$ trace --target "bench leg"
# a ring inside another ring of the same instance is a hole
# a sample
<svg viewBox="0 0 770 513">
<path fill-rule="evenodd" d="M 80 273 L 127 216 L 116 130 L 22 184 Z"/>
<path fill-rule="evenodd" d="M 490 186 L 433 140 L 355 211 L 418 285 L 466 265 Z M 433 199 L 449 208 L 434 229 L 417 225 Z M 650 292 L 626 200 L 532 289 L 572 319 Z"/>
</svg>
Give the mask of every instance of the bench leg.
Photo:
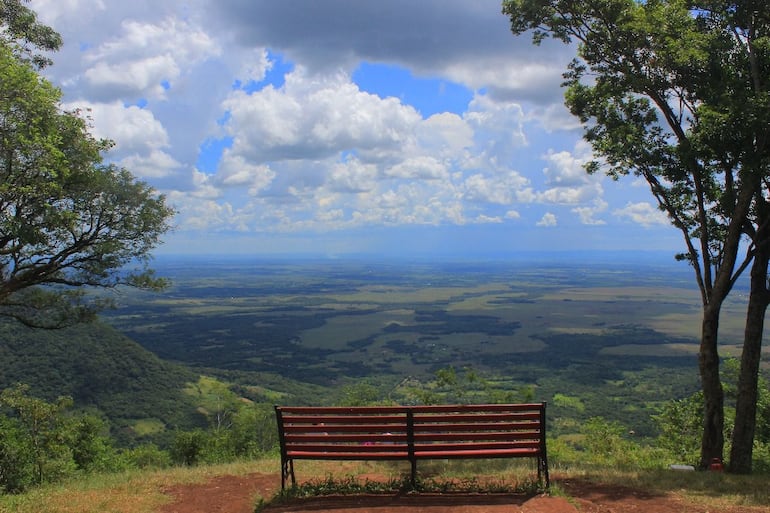
<svg viewBox="0 0 770 513">
<path fill-rule="evenodd" d="M 285 489 L 286 480 L 290 477 L 292 486 L 296 484 L 294 469 L 293 460 L 289 460 L 285 461 L 282 461 L 281 469 L 282 479 L 282 490 L 286 490 Z"/>
<path fill-rule="evenodd" d="M 416 490 L 416 483 L 417 463 L 415 458 L 410 461 L 411 465 L 411 487 L 413 491 Z"/>
<path fill-rule="evenodd" d="M 548 468 L 547 459 L 543 457 L 538 457 L 538 480 L 542 483 L 544 477 L 545 490 L 548 491 L 550 486 L 549 472 Z"/>
</svg>

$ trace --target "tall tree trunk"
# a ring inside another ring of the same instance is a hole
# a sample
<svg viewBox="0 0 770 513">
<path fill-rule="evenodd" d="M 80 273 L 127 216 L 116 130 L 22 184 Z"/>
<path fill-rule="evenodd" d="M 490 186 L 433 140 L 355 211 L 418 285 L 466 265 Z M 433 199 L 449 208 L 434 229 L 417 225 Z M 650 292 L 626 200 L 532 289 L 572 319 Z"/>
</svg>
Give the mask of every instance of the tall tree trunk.
<svg viewBox="0 0 770 513">
<path fill-rule="evenodd" d="M 770 303 L 770 294 L 767 287 L 768 267 L 770 260 L 770 248 L 760 244 L 754 257 L 751 273 L 751 282 L 744 336 L 744 340 L 737 391 L 735 421 L 730 458 L 729 470 L 734 473 L 747 474 L 752 471 L 752 455 L 755 430 L 758 389 L 758 378 L 765 313 Z"/>
<path fill-rule="evenodd" d="M 713 458 L 722 459 L 724 446 L 724 413 L 723 409 L 724 399 L 724 394 L 719 372 L 719 356 L 717 347 L 719 319 L 721 307 L 721 301 L 710 303 L 704 307 L 703 313 L 702 330 L 699 358 L 699 365 L 704 401 L 704 415 L 703 434 L 701 444 L 701 457 L 700 466 L 707 469 Z"/>
</svg>

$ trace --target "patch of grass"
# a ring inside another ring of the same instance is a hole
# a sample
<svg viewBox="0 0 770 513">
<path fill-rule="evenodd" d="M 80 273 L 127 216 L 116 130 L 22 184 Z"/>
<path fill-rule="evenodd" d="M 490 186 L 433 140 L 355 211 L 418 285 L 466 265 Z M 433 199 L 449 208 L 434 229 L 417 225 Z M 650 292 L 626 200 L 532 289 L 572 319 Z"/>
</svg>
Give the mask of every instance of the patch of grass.
<svg viewBox="0 0 770 513">
<path fill-rule="evenodd" d="M 0 495 L 0 513 L 156 513 L 161 506 L 173 500 L 163 491 L 175 485 L 203 482 L 221 475 L 243 475 L 254 472 L 274 472 L 279 464 L 273 459 L 242 462 L 214 466 L 182 467 L 151 471 L 131 471 L 120 473 L 90 475 L 86 477 L 55 485 L 40 486 L 20 495 Z"/>
<path fill-rule="evenodd" d="M 146 436 L 164 431 L 166 426 L 161 420 L 153 418 L 137 419 L 132 426 L 135 433 L 139 436 Z"/>
<path fill-rule="evenodd" d="M 714 511 L 731 506 L 770 507 L 770 490 L 767 486 L 767 475 L 737 475 L 719 472 L 685 472 L 669 470 L 656 470 L 622 471 L 614 468 L 585 470 L 573 467 L 569 472 L 569 479 L 578 479 L 621 488 L 632 488 L 653 493 L 666 494 L 671 493 L 682 497 L 689 503 L 707 505 Z"/>
</svg>

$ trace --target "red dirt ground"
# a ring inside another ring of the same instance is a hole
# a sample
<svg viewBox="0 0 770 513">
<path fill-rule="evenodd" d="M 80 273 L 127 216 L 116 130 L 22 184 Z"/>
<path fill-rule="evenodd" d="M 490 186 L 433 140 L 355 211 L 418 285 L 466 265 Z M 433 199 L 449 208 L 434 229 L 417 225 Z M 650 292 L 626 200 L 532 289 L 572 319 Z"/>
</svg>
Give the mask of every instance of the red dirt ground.
<svg viewBox="0 0 770 513">
<path fill-rule="evenodd" d="M 363 513 L 445 513 L 448 509 L 453 513 L 627 513 L 716 513 L 753 513 L 766 512 L 765 508 L 753 507 L 711 508 L 707 505 L 689 503 L 677 495 L 647 493 L 631 488 L 610 487 L 581 481 L 559 481 L 559 486 L 570 498 L 539 495 L 499 494 L 418 494 L 331 496 L 294 500 L 288 503 L 266 506 L 264 512 Z M 161 509 L 161 513 L 254 513 L 256 497 L 272 498 L 280 486 L 280 476 L 272 474 L 254 474 L 246 476 L 221 476 L 201 484 L 175 486 L 165 491 L 174 501 Z"/>
</svg>

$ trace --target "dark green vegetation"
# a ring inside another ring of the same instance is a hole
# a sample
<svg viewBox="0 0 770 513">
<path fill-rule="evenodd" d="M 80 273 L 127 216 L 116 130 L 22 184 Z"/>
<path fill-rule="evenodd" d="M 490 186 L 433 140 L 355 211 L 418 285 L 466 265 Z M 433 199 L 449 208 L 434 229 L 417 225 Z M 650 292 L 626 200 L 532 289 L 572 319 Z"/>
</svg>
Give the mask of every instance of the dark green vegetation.
<svg viewBox="0 0 770 513">
<path fill-rule="evenodd" d="M 413 401 L 413 390 L 433 379 L 437 370 L 470 368 L 484 379 L 486 391 L 516 397 L 528 394 L 554 403 L 554 419 L 599 416 L 620 421 L 643 437 L 655 434 L 650 417 L 665 400 L 683 397 L 697 390 L 698 294 L 689 284 L 689 268 L 666 262 L 621 264 L 502 262 L 444 264 L 347 262 L 281 263 L 223 261 L 200 264 L 159 261 L 159 270 L 173 278 L 174 286 L 164 295 L 126 294 L 121 307 L 106 320 L 155 354 L 238 384 L 250 399 L 298 403 L 340 402 L 342 391 L 365 384 L 373 385 L 380 400 Z M 741 304 L 727 305 L 735 324 L 726 318 L 723 343 L 728 354 L 740 338 Z"/>
<path fill-rule="evenodd" d="M 74 397 L 79 408 L 97 411 L 110 419 L 113 435 L 123 444 L 142 441 L 142 433 L 132 429 L 136 422 L 145 419 L 153 419 L 172 429 L 178 427 L 187 428 L 204 425 L 203 420 L 192 415 L 196 404 L 182 392 L 187 383 L 197 381 L 197 375 L 186 367 L 161 360 L 109 326 L 102 323 L 85 324 L 59 330 L 42 330 L 29 328 L 10 321 L 0 323 L 0 390 L 21 382 L 30 385 L 30 395 L 53 400 L 60 396 Z"/>
<path fill-rule="evenodd" d="M 609 261 L 579 262 L 391 263 L 325 261 L 293 263 L 242 261 L 195 262 L 160 259 L 156 268 L 174 283 L 165 293 L 153 294 L 129 289 L 119 293 L 120 308 L 104 316 L 103 322 L 56 330 L 35 330 L 8 322 L 0 326 L 0 391 L 20 382 L 30 384 L 29 395 L 43 398 L 66 423 L 51 428 L 62 442 L 42 459 L 58 462 L 56 468 L 89 469 L 77 465 L 78 441 L 88 434 L 87 457 L 104 463 L 101 468 L 216 462 L 257 455 L 276 447 L 272 404 L 334 404 L 547 401 L 552 455 L 556 462 L 587 461 L 582 451 L 590 450 L 599 463 L 622 462 L 628 465 L 652 467 L 697 459 L 698 404 L 689 399 L 698 388 L 697 369 L 698 292 L 689 286 L 688 269 L 653 261 L 619 265 Z M 744 307 L 739 289 L 734 303 L 727 304 L 722 350 L 726 356 L 737 351 Z M 19 414 L 6 404 L 6 439 L 0 446 L 19 449 L 27 444 Z M 28 472 L 17 478 L 33 484 L 36 453 L 26 451 Z M 761 412 L 764 437 L 770 439 L 770 406 Z M 17 468 L 14 451 L 0 456 L 0 467 Z M 73 407 L 60 406 L 58 396 L 73 397 Z M 53 480 L 60 474 L 48 469 L 38 481 Z M 764 449 L 756 453 L 759 458 L 770 456 Z"/>
</svg>

